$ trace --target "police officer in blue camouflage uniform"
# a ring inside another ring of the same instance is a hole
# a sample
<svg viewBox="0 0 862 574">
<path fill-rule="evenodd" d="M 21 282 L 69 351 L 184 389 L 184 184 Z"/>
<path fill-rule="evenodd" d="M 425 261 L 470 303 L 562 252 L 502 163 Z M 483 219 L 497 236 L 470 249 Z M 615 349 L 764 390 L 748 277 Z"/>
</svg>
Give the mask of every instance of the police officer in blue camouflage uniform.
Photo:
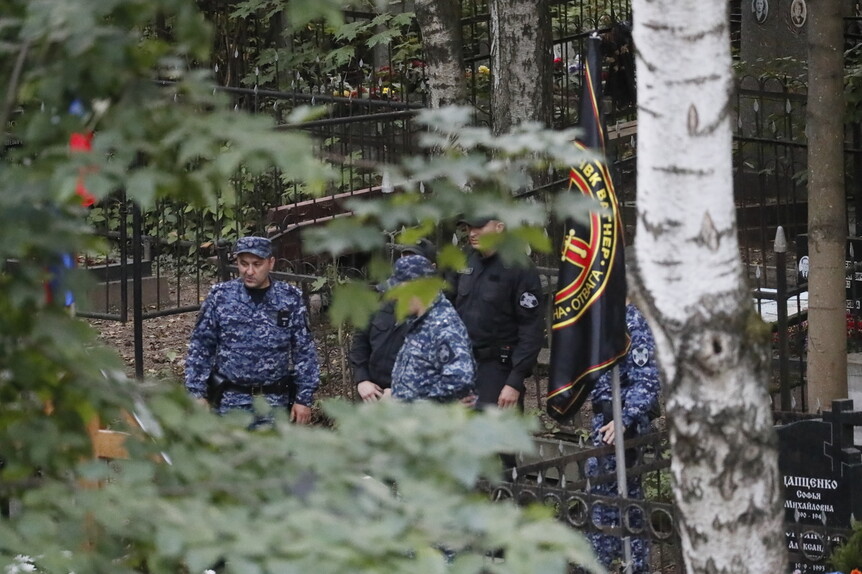
<svg viewBox="0 0 862 574">
<path fill-rule="evenodd" d="M 392 372 L 396 357 L 401 347 L 409 327 L 408 320 L 398 321 L 395 315 L 395 300 L 383 301 L 380 307 L 371 317 L 367 326 L 354 332 L 348 358 L 351 365 L 358 395 L 365 402 L 374 402 L 381 399 L 391 386 Z M 408 255 L 422 255 L 433 263 L 436 257 L 436 247 L 428 239 L 422 238 L 414 244 L 395 246 L 401 258 Z M 383 283 L 377 286 L 378 291 L 385 291 L 387 283 Z"/>
<path fill-rule="evenodd" d="M 623 433 L 625 440 L 649 432 L 651 414 L 657 413 L 660 383 L 656 361 L 653 335 L 644 317 L 636 307 L 630 303 L 626 306 L 626 321 L 631 340 L 630 351 L 619 365 L 620 375 L 623 432 L 619 434 L 615 428 L 612 412 L 612 374 L 609 370 L 597 382 L 590 395 L 593 413 L 591 438 L 595 447 L 613 443 Z M 592 532 L 588 536 L 601 563 L 609 570 L 616 559 L 624 560 L 622 541 L 619 537 Z M 632 537 L 632 572 L 638 574 L 651 572 L 649 561 L 650 548 L 648 539 Z M 585 470 L 587 477 L 606 475 L 616 476 L 616 458 L 613 454 L 597 458 L 591 458 L 586 461 Z M 619 526 L 619 513 L 617 509 L 598 503 L 594 506 L 592 517 L 594 523 L 601 526 Z M 616 480 L 591 486 L 590 493 L 613 497 L 618 496 L 618 486 Z M 640 475 L 628 477 L 628 497 L 632 499 L 644 499 Z M 644 516 L 638 510 L 628 513 L 631 528 L 638 529 L 644 527 Z M 633 448 L 626 451 L 626 466 L 632 465 L 638 453 Z"/>
<path fill-rule="evenodd" d="M 275 262 L 270 239 L 251 236 L 238 239 L 234 251 L 240 276 L 236 279 L 215 285 L 204 302 L 190 340 L 185 367 L 185 386 L 191 395 L 201 400 L 207 400 L 219 415 L 234 409 L 253 410 L 254 395 L 262 395 L 270 406 L 289 408 L 291 421 L 303 424 L 310 423 L 313 395 L 319 384 L 319 367 L 313 338 L 309 328 L 307 312 L 300 289 L 286 283 L 272 280 L 270 275 Z M 258 416 L 252 426 L 267 422 L 267 418 Z"/>
<path fill-rule="evenodd" d="M 475 367 L 470 341 L 465 326 L 450 302 L 440 291 L 430 303 L 426 303 L 418 296 L 412 295 L 409 304 L 411 318 L 403 344 L 397 355 L 392 375 L 391 397 L 409 402 L 424 399 L 442 402 L 467 401 L 473 396 Z M 428 259 L 420 255 L 407 255 L 396 261 L 393 275 L 387 282 L 387 287 L 391 288 L 405 282 L 434 275 L 436 270 Z"/>
</svg>

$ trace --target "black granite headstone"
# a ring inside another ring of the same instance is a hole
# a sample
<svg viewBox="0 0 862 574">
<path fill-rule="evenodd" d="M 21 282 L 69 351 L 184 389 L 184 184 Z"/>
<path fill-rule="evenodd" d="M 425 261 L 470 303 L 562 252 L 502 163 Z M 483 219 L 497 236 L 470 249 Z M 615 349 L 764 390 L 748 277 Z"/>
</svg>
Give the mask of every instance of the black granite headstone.
<svg viewBox="0 0 862 574">
<path fill-rule="evenodd" d="M 842 539 L 837 533 L 851 528 L 851 518 L 862 519 L 862 453 L 853 444 L 853 426 L 862 423 L 862 412 L 854 412 L 852 400 L 833 401 L 832 411 L 824 413 L 822 418 L 795 422 L 778 428 L 779 444 L 779 463 L 784 491 L 785 522 L 789 525 L 802 527 L 799 533 L 790 527 L 786 532 L 787 547 L 791 558 L 788 572 L 816 573 L 828 571 L 826 561 L 831 553 L 833 545 Z"/>
</svg>

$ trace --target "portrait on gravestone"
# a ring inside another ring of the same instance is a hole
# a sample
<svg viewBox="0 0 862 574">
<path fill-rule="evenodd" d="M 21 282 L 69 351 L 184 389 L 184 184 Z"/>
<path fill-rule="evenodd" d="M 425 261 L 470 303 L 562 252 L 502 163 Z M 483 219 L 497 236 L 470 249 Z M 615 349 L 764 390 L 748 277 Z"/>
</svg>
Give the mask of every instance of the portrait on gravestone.
<svg viewBox="0 0 862 574">
<path fill-rule="evenodd" d="M 799 259 L 798 264 L 798 272 L 803 281 L 807 281 L 809 274 L 809 259 L 807 254 Z"/>
<path fill-rule="evenodd" d="M 805 0 L 793 0 L 790 5 L 791 23 L 797 28 L 801 28 L 805 23 L 807 19 L 807 5 Z"/>
<path fill-rule="evenodd" d="M 765 22 L 768 17 L 769 7 L 768 0 L 752 0 L 752 12 L 754 16 L 757 23 L 762 24 Z"/>
</svg>

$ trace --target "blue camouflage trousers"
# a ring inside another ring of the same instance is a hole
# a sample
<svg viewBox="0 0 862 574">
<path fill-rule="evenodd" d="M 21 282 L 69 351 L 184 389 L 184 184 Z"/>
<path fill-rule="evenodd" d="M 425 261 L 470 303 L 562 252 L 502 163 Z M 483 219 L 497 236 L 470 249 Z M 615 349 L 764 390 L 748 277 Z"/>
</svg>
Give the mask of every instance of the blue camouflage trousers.
<svg viewBox="0 0 862 574">
<path fill-rule="evenodd" d="M 267 394 L 262 396 L 268 407 L 261 410 L 255 407 L 261 406 L 259 396 L 257 406 L 255 402 L 255 398 L 248 394 L 231 391 L 226 391 L 219 406 L 215 411 L 219 415 L 234 411 L 245 411 L 249 413 L 251 418 L 248 428 L 250 430 L 257 430 L 273 426 L 275 422 L 275 416 L 276 409 L 285 409 L 289 412 L 290 406 L 287 402 L 286 397 L 282 395 Z"/>
<path fill-rule="evenodd" d="M 623 541 L 620 537 L 597 532 L 588 532 L 587 536 L 601 564 L 610 571 L 613 563 L 618 560 L 621 565 L 624 561 Z M 647 574 L 651 573 L 650 562 L 650 542 L 648 538 L 631 537 L 632 561 L 632 572 L 636 574 Z M 591 518 L 594 524 L 599 527 L 611 527 L 620 525 L 618 508 L 597 502 L 593 507 Z M 599 458 L 592 457 L 586 461 L 585 470 L 586 475 L 591 478 L 607 474 L 616 475 L 616 456 L 610 455 Z M 618 496 L 618 486 L 616 481 L 593 485 L 590 489 L 591 494 L 613 497 Z M 640 475 L 628 478 L 628 498 L 641 501 L 644 497 Z M 627 514 L 627 522 L 632 529 L 639 530 L 645 527 L 644 514 L 638 509 L 628 509 Z"/>
</svg>

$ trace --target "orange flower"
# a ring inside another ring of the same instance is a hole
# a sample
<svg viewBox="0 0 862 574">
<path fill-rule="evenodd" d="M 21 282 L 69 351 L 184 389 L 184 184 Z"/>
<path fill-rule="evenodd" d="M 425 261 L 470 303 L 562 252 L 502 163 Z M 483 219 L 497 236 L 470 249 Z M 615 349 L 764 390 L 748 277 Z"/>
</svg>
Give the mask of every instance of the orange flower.
<svg viewBox="0 0 862 574">
<path fill-rule="evenodd" d="M 862 574 L 862 571 L 856 568 L 854 568 L 851 572 L 850 574 Z"/>
</svg>

